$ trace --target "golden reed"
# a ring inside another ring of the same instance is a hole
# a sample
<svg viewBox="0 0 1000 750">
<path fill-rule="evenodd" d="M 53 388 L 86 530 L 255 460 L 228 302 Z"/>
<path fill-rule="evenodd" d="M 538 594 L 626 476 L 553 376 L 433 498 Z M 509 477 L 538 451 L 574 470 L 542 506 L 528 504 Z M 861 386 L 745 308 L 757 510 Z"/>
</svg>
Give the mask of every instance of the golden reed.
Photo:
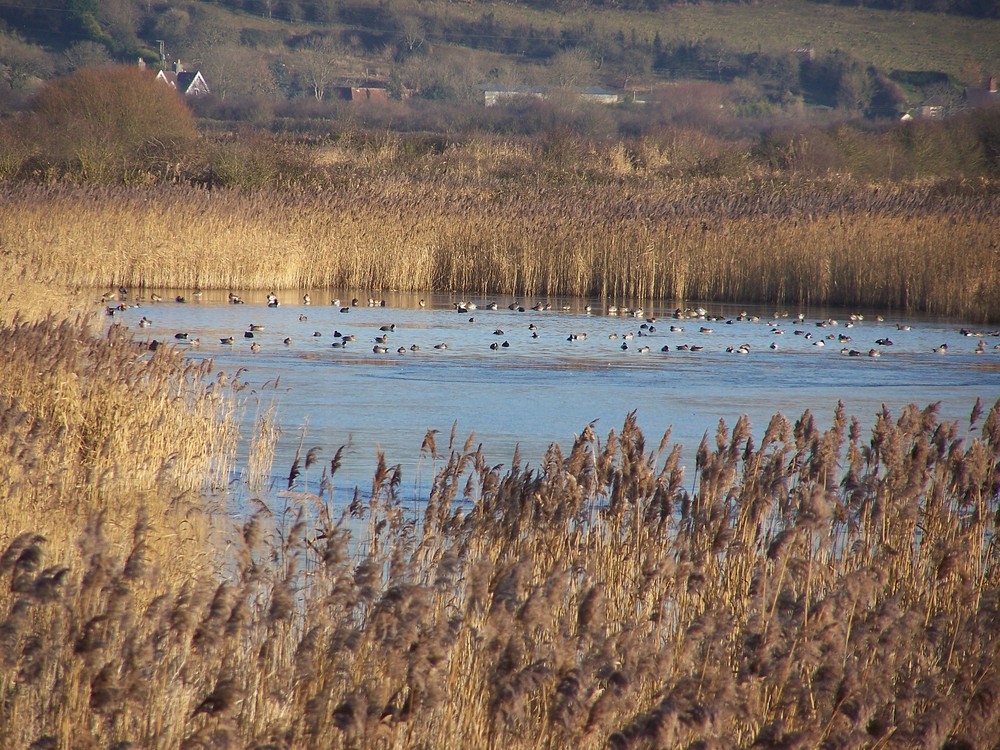
<svg viewBox="0 0 1000 750">
<path fill-rule="evenodd" d="M 170 186 L 124 188 L 0 186 L 0 235 L 8 259 L 34 276 L 70 288 L 305 289 L 327 287 L 377 291 L 456 290 L 525 298 L 552 295 L 597 296 L 613 300 L 701 300 L 878 308 L 951 315 L 978 322 L 1000 320 L 1000 254 L 996 249 L 1000 195 L 973 187 L 945 191 L 937 184 L 870 185 L 837 178 L 774 181 L 766 178 L 661 180 L 547 180 L 477 178 L 471 165 L 450 167 L 459 175 L 399 174 L 368 180 L 357 177 L 306 188 L 247 191 Z"/>
</svg>

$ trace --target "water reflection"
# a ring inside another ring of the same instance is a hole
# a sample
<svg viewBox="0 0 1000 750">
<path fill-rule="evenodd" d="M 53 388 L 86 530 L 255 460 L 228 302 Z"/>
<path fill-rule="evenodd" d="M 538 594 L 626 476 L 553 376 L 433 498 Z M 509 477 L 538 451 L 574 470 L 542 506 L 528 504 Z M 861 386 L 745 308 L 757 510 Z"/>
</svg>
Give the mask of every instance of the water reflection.
<svg viewBox="0 0 1000 750">
<path fill-rule="evenodd" d="M 283 435 L 275 462 L 275 484 L 283 488 L 296 447 L 323 446 L 322 460 L 329 460 L 340 445 L 348 445 L 338 485 L 369 487 L 378 449 L 390 464 L 402 464 L 404 489 L 426 494 L 436 463 L 419 450 L 427 430 L 435 430 L 438 450 L 445 450 L 453 427 L 459 448 L 472 433 L 491 464 L 509 464 L 516 445 L 524 462 L 537 466 L 551 442 L 567 446 L 590 422 L 603 437 L 633 410 L 652 450 L 666 429 L 672 428 L 671 442 L 683 443 L 688 464 L 706 431 L 713 435 L 720 418 L 731 427 L 746 413 L 758 437 L 776 411 L 794 420 L 809 408 L 822 428 L 829 426 L 838 400 L 868 428 L 883 403 L 895 412 L 907 403 L 940 403 L 941 417 L 966 422 L 977 396 L 990 406 L 1000 395 L 1000 338 L 990 329 L 965 331 L 961 321 L 917 317 L 876 319 L 875 311 L 858 311 L 864 319 L 851 321 L 848 312 L 706 305 L 709 319 L 673 319 L 674 305 L 649 306 L 639 314 L 611 314 L 595 299 L 548 300 L 549 310 L 532 310 L 533 300 L 385 293 L 368 306 L 368 294 L 312 289 L 308 306 L 299 292 L 275 292 L 280 305 L 268 308 L 266 292 L 239 293 L 246 304 L 230 304 L 227 292 L 160 291 L 163 302 L 144 301 L 108 319 L 134 327 L 137 336 L 184 346 L 190 357 L 215 359 L 216 368 L 233 375 L 242 367 L 248 418 L 262 405 L 274 404 Z"/>
</svg>

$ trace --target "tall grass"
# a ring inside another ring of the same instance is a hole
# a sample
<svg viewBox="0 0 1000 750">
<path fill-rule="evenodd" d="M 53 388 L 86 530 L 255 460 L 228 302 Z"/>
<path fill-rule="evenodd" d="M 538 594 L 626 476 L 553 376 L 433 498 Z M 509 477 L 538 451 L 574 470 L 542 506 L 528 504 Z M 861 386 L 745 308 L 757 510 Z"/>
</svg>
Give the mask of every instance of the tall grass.
<svg viewBox="0 0 1000 750">
<path fill-rule="evenodd" d="M 579 173 L 563 176 L 540 155 L 511 151 L 485 157 L 461 151 L 428 158 L 410 173 L 400 169 L 383 174 L 346 169 L 313 188 L 244 191 L 167 186 L 133 189 L 1 186 L 0 235 L 9 258 L 47 281 L 71 287 L 250 289 L 333 287 L 364 290 L 457 290 L 527 297 L 592 294 L 613 299 L 678 299 L 880 307 L 960 316 L 970 320 L 997 320 L 1000 315 L 1000 255 L 996 251 L 997 192 L 987 184 L 924 181 L 872 185 L 848 178 L 773 178 L 763 174 L 677 180 L 651 176 L 634 155 L 618 151 L 580 160 Z M 485 171 L 480 158 L 502 161 Z M 540 159 L 534 176 L 529 157 Z"/>
<path fill-rule="evenodd" d="M 341 499 L 332 493 L 340 453 L 322 468 L 312 450 L 290 470 L 289 493 L 260 500 L 213 554 L 214 540 L 187 535 L 186 543 L 161 543 L 168 527 L 211 525 L 194 504 L 147 502 L 150 494 L 170 497 L 189 481 L 169 455 L 192 439 L 146 448 L 144 459 L 160 469 L 156 487 L 111 443 L 123 466 L 117 471 L 87 471 L 96 454 L 81 453 L 73 413 L 84 401 L 74 394 L 19 385 L 17 398 L 6 396 L 0 541 L 0 742 L 4 747 L 315 748 L 448 747 L 492 748 L 817 747 L 988 747 L 1000 729 L 996 626 L 1000 594 L 996 544 L 1000 501 L 1000 401 L 986 411 L 978 401 L 967 425 L 939 421 L 933 407 L 880 413 L 868 436 L 839 408 L 825 430 L 808 411 L 794 422 L 775 414 L 758 446 L 746 419 L 706 434 L 689 474 L 668 434 L 650 445 L 631 417 L 603 438 L 587 427 L 566 451 L 553 444 L 538 468 L 493 463 L 472 440 L 437 446 L 433 432 L 423 442 L 437 475 L 418 511 L 402 494 L 399 470 L 381 457 L 369 490 Z M 120 364 L 126 374 L 157 362 L 118 340 L 91 344 L 132 358 Z M 6 351 L 35 352 L 42 328 L 9 330 Z M 79 479 L 59 482 L 55 462 L 70 451 L 79 456 Z M 82 513 L 72 506 L 81 490 L 105 511 Z M 165 396 L 173 387 L 154 378 L 137 378 Z M 121 408 L 121 428 L 138 426 L 138 414 Z M 63 505 L 74 511 L 51 516 L 33 509 Z M 62 362 L 82 360 L 66 342 Z"/>
</svg>

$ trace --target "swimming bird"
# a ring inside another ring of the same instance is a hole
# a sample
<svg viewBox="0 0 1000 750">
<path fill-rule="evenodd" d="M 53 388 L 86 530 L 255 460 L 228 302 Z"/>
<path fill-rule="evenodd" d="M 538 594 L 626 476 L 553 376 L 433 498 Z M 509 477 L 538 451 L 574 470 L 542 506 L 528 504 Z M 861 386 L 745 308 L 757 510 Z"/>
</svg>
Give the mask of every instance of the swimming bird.
<svg viewBox="0 0 1000 750">
<path fill-rule="evenodd" d="M 433 348 L 437 350 L 444 350 L 448 349 L 448 345 L 445 343 L 440 343 L 436 345 L 435 344 Z"/>
<path fill-rule="evenodd" d="M 331 301 L 331 305 L 336 307 L 340 307 L 341 306 L 341 302 L 339 298 L 335 298 Z"/>
<path fill-rule="evenodd" d="M 307 316 L 303 314 L 300 314 L 298 318 L 300 322 L 304 322 L 308 320 Z"/>
<path fill-rule="evenodd" d="M 254 338 L 254 333 L 250 331 L 248 331 L 244 332 L 244 338 L 246 338 L 250 339 Z"/>
<path fill-rule="evenodd" d="M 505 340 L 501 345 L 501 347 L 506 348 L 510 347 L 509 341 Z"/>
<path fill-rule="evenodd" d="M 350 307 L 345 306 L 340 308 L 340 313 L 349 313 L 350 311 Z"/>
<path fill-rule="evenodd" d="M 386 335 L 378 336 L 374 339 L 376 343 L 381 344 L 385 344 L 388 342 L 388 338 L 387 333 Z"/>
<path fill-rule="evenodd" d="M 310 296 L 307 292 L 303 297 L 303 305 L 311 305 L 311 298 Z"/>
<path fill-rule="evenodd" d="M 265 330 L 265 326 L 260 324 L 255 324 L 251 323 L 248 327 L 250 331 L 261 331 Z"/>
<path fill-rule="evenodd" d="M 406 353 L 406 348 L 401 346 L 397 349 L 397 353 L 401 355 Z"/>
<path fill-rule="evenodd" d="M 234 304 L 243 304 L 244 302 L 241 297 L 231 292 L 230 292 L 228 296 L 229 303 Z"/>
<path fill-rule="evenodd" d="M 139 322 L 139 327 L 148 327 L 151 325 L 151 321 L 147 318 L 144 315 Z"/>
<path fill-rule="evenodd" d="M 319 331 L 314 331 L 313 336 L 314 337 L 321 337 L 322 335 L 323 334 Z"/>
<path fill-rule="evenodd" d="M 162 296 L 159 295 L 155 293 L 152 293 L 150 297 L 151 301 L 156 302 L 162 301 Z"/>
<path fill-rule="evenodd" d="M 234 336 L 230 336 L 225 338 L 220 338 L 220 343 L 224 345 L 233 345 L 234 343 Z"/>
<path fill-rule="evenodd" d="M 268 293 L 267 298 L 267 305 L 270 307 L 275 307 L 279 306 L 279 302 L 277 297 L 272 290 L 272 292 Z"/>
<path fill-rule="evenodd" d="M 415 352 L 419 351 L 419 346 L 416 344 L 412 344 L 410 347 L 410 351 Z"/>
<path fill-rule="evenodd" d="M 888 338 L 880 338 L 875 341 L 875 343 L 881 346 L 892 346 L 893 342 Z"/>
<path fill-rule="evenodd" d="M 284 344 L 286 345 L 290 345 L 292 344 L 292 340 L 290 337 L 286 337 L 283 341 Z"/>
<path fill-rule="evenodd" d="M 255 341 L 255 342 L 252 343 L 250 348 L 251 352 L 255 353 L 259 352 L 260 348 L 261 348 L 259 343 Z"/>
<path fill-rule="evenodd" d="M 394 332 L 396 328 L 395 324 L 391 324 L 389 325 L 385 325 L 381 326 L 379 330 L 381 331 L 388 332 Z"/>
<path fill-rule="evenodd" d="M 185 340 L 189 337 L 187 332 L 179 332 L 174 335 L 175 339 L 181 340 Z"/>
<path fill-rule="evenodd" d="M 382 354 L 388 352 L 388 347 L 382 346 L 376 344 L 373 348 L 373 352 L 377 354 Z"/>
<path fill-rule="evenodd" d="M 947 353 L 948 349 L 948 345 L 946 343 L 936 347 L 933 351 L 936 353 L 943 354 Z"/>
<path fill-rule="evenodd" d="M 185 297 L 181 295 L 177 295 L 174 300 L 178 303 L 185 303 L 186 301 Z"/>
<path fill-rule="evenodd" d="M 426 303 L 424 299 L 420 299 L 418 303 L 418 304 L 420 308 L 424 308 L 426 307 Z"/>
<path fill-rule="evenodd" d="M 490 344 L 490 349 L 495 351 L 499 349 L 499 344 L 496 342 L 494 342 Z"/>
</svg>

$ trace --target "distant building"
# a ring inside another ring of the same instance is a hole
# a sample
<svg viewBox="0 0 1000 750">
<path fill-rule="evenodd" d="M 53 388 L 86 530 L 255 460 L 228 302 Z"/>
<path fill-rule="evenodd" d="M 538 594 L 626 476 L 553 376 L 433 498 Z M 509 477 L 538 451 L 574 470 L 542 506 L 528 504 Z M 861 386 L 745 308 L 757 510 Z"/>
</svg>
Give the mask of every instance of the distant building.
<svg viewBox="0 0 1000 750">
<path fill-rule="evenodd" d="M 174 69 L 170 71 L 160 70 L 155 78 L 166 83 L 186 96 L 197 96 L 210 94 L 210 90 L 206 81 L 199 71 L 186 71 L 179 60 L 174 63 Z"/>
<path fill-rule="evenodd" d="M 479 86 L 483 93 L 485 106 L 492 106 L 520 98 L 529 98 L 546 99 L 553 93 L 559 91 L 568 91 L 575 94 L 584 100 L 608 105 L 617 103 L 622 100 L 618 93 L 601 87 L 592 87 L 565 89 L 537 86 L 528 86 L 516 87 L 497 84 Z"/>
<path fill-rule="evenodd" d="M 998 93 L 998 81 L 997 76 L 993 75 L 988 77 L 982 87 L 968 87 L 965 91 L 965 101 L 967 106 L 974 107 L 989 106 L 1000 101 L 1000 93 Z"/>
<path fill-rule="evenodd" d="M 387 101 L 391 98 L 388 89 L 384 84 L 372 81 L 356 85 L 335 86 L 330 89 L 331 95 L 337 98 L 347 101 Z"/>
<path fill-rule="evenodd" d="M 546 98 L 547 89 L 539 86 L 530 86 L 515 87 L 498 84 L 480 86 L 484 94 L 484 106 L 492 106 L 520 98 L 535 98 L 542 99 Z"/>
</svg>

